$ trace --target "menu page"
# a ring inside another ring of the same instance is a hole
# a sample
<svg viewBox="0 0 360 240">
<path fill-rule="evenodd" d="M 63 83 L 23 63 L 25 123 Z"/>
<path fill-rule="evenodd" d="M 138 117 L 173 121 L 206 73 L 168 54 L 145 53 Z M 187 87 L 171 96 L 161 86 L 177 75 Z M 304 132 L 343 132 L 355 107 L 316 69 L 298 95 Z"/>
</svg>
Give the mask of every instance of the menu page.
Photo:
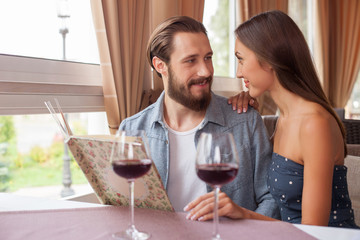
<svg viewBox="0 0 360 240">
<path fill-rule="evenodd" d="M 110 158 L 113 142 L 115 137 L 111 135 L 99 135 L 95 136 L 70 136 L 67 143 L 72 154 L 85 175 L 90 184 L 94 190 L 100 202 L 109 205 L 128 205 L 130 197 L 129 194 L 129 184 L 126 179 L 115 174 L 110 163 Z M 136 207 L 156 209 L 170 211 L 174 211 L 163 185 L 159 174 L 153 162 L 150 172 L 135 180 L 134 195 L 135 198 L 134 203 Z"/>
</svg>

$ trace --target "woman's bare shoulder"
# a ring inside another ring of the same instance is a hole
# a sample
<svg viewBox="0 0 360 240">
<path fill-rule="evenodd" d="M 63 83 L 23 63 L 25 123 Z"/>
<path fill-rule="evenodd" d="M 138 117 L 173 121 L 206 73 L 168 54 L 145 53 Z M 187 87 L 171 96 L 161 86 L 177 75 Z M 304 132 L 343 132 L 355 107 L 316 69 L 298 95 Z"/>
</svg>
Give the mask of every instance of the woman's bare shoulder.
<svg viewBox="0 0 360 240">
<path fill-rule="evenodd" d="M 304 113 L 302 118 L 300 132 L 307 135 L 319 134 L 323 134 L 329 132 L 333 132 L 334 128 L 338 130 L 339 127 L 336 120 L 333 115 L 321 106 L 317 104 L 314 104 L 310 107 L 312 107 L 308 112 Z"/>
<path fill-rule="evenodd" d="M 328 112 L 326 110 L 322 111 L 316 111 L 312 113 L 306 114 L 302 120 L 300 128 L 300 144 L 303 151 L 311 153 L 311 155 L 316 156 L 318 152 L 324 157 L 333 159 L 334 162 L 341 162 L 341 159 L 343 159 L 343 139 L 340 128 L 335 118 Z"/>
</svg>

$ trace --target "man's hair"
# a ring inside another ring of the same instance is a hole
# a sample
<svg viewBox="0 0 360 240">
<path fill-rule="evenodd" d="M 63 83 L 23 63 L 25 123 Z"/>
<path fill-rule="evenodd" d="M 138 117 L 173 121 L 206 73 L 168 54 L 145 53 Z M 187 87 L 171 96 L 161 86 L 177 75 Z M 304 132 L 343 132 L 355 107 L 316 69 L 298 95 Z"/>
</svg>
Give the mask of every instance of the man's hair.
<svg viewBox="0 0 360 240">
<path fill-rule="evenodd" d="M 156 56 L 167 64 L 170 62 L 170 56 L 173 50 L 173 38 L 176 33 L 182 32 L 199 33 L 203 33 L 207 36 L 206 30 L 203 24 L 192 18 L 185 16 L 176 16 L 168 19 L 163 22 L 155 29 L 151 35 L 147 45 L 147 58 L 149 63 L 151 67 L 155 69 L 152 63 L 152 59 Z M 157 73 L 161 78 L 161 74 Z"/>
</svg>

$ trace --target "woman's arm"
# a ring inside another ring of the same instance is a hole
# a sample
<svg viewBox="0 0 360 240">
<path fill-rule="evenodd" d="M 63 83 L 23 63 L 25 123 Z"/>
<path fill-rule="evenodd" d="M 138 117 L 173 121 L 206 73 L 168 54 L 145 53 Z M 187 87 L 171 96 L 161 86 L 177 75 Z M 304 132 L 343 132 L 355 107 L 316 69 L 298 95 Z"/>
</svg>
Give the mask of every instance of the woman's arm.
<svg viewBox="0 0 360 240">
<path fill-rule="evenodd" d="M 218 216 L 225 216 L 234 219 L 239 219 L 244 218 L 249 219 L 268 220 L 277 221 L 277 220 L 260 214 L 244 208 L 239 206 L 232 201 L 225 193 L 221 192 L 219 193 L 218 212 Z M 214 200 L 214 192 L 211 192 L 199 197 L 193 201 L 188 204 L 184 209 L 184 211 L 190 211 L 187 216 L 187 219 L 193 220 L 204 221 L 209 220 L 213 218 Z"/>
<path fill-rule="evenodd" d="M 300 144 L 304 165 L 304 180 L 302 202 L 302 224 L 317 225 L 327 226 L 329 221 L 332 197 L 332 182 L 335 158 L 336 154 L 337 144 L 344 145 L 336 140 L 336 134 L 337 126 L 331 126 L 330 120 L 323 117 L 312 117 L 302 123 L 300 131 Z"/>
</svg>

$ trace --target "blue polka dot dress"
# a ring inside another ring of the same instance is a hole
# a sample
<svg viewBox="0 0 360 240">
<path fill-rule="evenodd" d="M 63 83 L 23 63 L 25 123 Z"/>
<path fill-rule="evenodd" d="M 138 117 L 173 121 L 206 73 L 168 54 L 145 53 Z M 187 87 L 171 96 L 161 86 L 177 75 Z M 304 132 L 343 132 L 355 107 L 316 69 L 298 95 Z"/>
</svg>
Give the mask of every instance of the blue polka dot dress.
<svg viewBox="0 0 360 240">
<path fill-rule="evenodd" d="M 304 166 L 282 156 L 276 153 L 273 153 L 268 176 L 268 187 L 270 192 L 278 204 L 280 211 L 282 220 L 292 223 L 301 223 L 301 205 L 303 185 L 303 176 Z M 346 175 L 347 175 L 347 170 L 346 166 L 335 166 L 334 169 L 332 193 L 332 204 L 329 222 L 328 226 L 338 227 L 359 228 L 354 221 L 354 215 L 349 196 L 348 191 Z"/>
</svg>

